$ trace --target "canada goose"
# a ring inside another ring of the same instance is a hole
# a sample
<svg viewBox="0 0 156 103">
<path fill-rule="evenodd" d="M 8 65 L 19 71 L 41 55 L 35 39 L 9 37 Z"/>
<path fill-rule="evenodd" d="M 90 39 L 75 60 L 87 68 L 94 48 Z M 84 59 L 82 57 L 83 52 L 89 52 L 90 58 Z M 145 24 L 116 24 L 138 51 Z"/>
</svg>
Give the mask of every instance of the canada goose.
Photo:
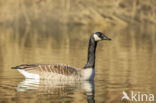
<svg viewBox="0 0 156 103">
<path fill-rule="evenodd" d="M 92 80 L 94 79 L 95 71 L 94 66 L 95 68 L 95 56 L 96 48 L 98 41 L 105 40 L 112 40 L 103 34 L 104 33 L 98 32 L 96 32 L 92 34 L 89 41 L 88 52 L 88 57 L 87 64 L 81 69 L 73 67 L 67 65 L 57 64 L 25 64 L 14 67 L 12 67 L 12 69 L 16 69 L 21 73 L 27 78 L 42 79 L 46 79 L 63 80 Z"/>
</svg>

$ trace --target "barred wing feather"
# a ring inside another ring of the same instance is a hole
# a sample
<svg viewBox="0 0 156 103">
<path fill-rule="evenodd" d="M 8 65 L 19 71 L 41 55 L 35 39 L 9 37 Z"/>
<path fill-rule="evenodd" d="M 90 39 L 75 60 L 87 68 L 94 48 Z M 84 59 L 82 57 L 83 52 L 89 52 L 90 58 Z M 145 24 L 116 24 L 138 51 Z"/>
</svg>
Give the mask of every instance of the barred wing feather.
<svg viewBox="0 0 156 103">
<path fill-rule="evenodd" d="M 21 70 L 28 73 L 40 75 L 38 76 L 42 77 L 44 74 L 44 78 L 45 78 L 49 76 L 47 75 L 58 74 L 66 76 L 78 76 L 79 74 L 80 69 L 75 68 L 68 65 L 58 64 L 22 64 L 24 65 L 15 66 L 17 67 L 12 67 L 12 69 L 18 69 L 19 71 Z"/>
</svg>

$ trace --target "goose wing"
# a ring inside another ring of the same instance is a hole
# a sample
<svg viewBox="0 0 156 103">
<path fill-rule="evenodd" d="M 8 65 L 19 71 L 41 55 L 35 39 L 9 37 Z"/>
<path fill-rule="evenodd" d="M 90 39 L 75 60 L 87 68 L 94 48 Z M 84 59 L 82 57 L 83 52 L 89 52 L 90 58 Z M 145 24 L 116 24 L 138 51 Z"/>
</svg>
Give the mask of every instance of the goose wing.
<svg viewBox="0 0 156 103">
<path fill-rule="evenodd" d="M 68 65 L 58 64 L 22 64 L 24 65 L 15 66 L 17 67 L 12 67 L 12 69 L 15 69 L 22 70 L 29 73 L 37 74 L 41 74 L 46 72 L 47 74 L 47 72 L 50 73 L 55 73 L 69 76 L 74 75 L 78 75 L 79 69 L 72 67 Z"/>
</svg>

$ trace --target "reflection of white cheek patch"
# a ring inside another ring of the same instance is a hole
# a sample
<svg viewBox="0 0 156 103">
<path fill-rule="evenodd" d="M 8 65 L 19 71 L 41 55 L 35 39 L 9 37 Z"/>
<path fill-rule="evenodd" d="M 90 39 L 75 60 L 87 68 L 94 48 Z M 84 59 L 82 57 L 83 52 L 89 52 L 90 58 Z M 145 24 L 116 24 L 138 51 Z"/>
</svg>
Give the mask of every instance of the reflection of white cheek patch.
<svg viewBox="0 0 156 103">
<path fill-rule="evenodd" d="M 98 41 L 102 39 L 100 38 L 99 38 L 95 33 L 94 36 L 95 41 Z"/>
</svg>

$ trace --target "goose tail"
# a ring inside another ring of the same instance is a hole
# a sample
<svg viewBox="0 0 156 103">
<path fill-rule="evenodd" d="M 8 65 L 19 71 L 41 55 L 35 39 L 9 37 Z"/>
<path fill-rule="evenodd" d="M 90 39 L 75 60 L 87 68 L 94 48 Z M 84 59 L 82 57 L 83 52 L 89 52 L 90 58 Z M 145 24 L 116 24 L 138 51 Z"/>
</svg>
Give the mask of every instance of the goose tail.
<svg viewBox="0 0 156 103">
<path fill-rule="evenodd" d="M 17 66 L 15 67 L 11 67 L 11 69 L 21 69 Z"/>
</svg>

